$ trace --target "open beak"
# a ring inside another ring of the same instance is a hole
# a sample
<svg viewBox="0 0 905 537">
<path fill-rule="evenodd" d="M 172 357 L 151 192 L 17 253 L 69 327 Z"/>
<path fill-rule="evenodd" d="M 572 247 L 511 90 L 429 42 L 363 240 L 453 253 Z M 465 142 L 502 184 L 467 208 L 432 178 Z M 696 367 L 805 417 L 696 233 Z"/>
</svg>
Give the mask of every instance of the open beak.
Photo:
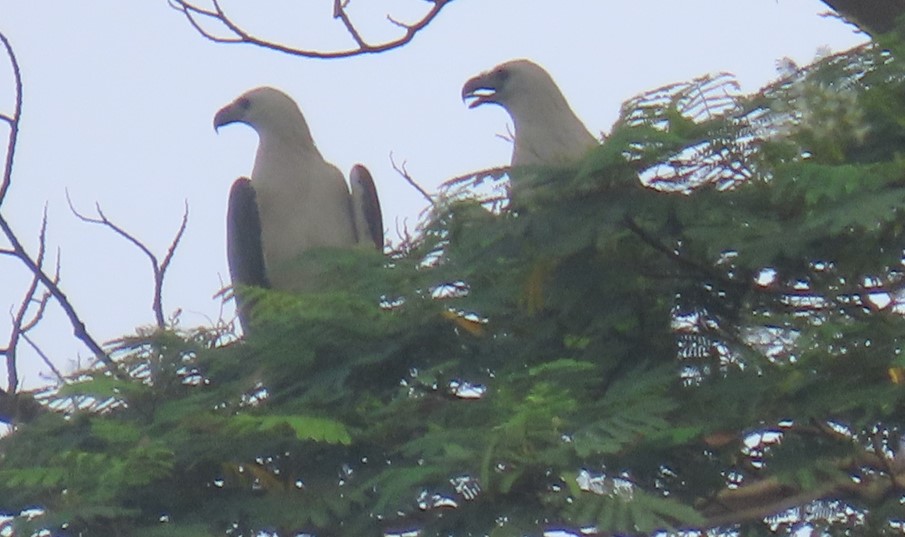
<svg viewBox="0 0 905 537">
<path fill-rule="evenodd" d="M 465 101 L 470 109 L 483 104 L 492 103 L 497 103 L 495 98 L 496 94 L 496 88 L 487 74 L 481 74 L 470 79 L 464 84 L 461 95 L 464 103 Z"/>
</svg>

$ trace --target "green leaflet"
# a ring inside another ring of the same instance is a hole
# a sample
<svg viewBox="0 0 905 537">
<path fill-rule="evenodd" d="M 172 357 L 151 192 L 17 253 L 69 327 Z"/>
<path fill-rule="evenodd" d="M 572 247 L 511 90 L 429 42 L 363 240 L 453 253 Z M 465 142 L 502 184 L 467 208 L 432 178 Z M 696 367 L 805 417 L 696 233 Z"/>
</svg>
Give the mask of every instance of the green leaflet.
<svg viewBox="0 0 905 537">
<path fill-rule="evenodd" d="M 552 529 L 634 535 L 701 527 L 718 518 L 745 535 L 799 531 L 794 522 L 741 518 L 750 508 L 769 514 L 775 505 L 758 496 L 740 509 L 723 498 L 751 484 L 779 483 L 787 499 L 831 489 L 847 478 L 845 496 L 834 493 L 814 522 L 828 533 L 870 535 L 902 517 L 888 459 L 904 429 L 905 323 L 901 314 L 905 225 L 905 88 L 898 64 L 881 51 L 868 49 L 832 57 L 750 97 L 739 96 L 732 76 L 721 74 L 660 88 L 628 101 L 605 142 L 568 167 L 513 170 L 513 180 L 530 182 L 534 197 L 508 210 L 464 188 L 437 202 L 421 234 L 394 254 L 318 251 L 310 254 L 324 287 L 299 295 L 242 289 L 255 302 L 253 334 L 241 340 L 216 330 L 144 332 L 119 340 L 116 355 L 131 378 L 122 381 L 90 370 L 56 392 L 38 396 L 52 411 L 0 438 L 0 510 L 14 514 L 39 504 L 47 513 L 27 526 L 52 533 L 65 524 L 72 534 L 107 535 L 113 526 L 130 535 L 377 535 L 416 530 L 426 535 L 539 535 Z M 501 171 L 474 176 L 473 181 L 500 180 Z"/>
<path fill-rule="evenodd" d="M 352 440 L 350 433 L 344 425 L 336 421 L 323 418 L 309 416 L 281 415 L 256 416 L 243 414 L 234 417 L 229 421 L 230 425 L 242 433 L 273 432 L 282 429 L 290 429 L 298 440 L 311 440 L 335 444 L 350 444 Z"/>
<path fill-rule="evenodd" d="M 657 496 L 629 488 L 624 491 L 605 494 L 597 494 L 581 491 L 575 501 L 574 506 L 569 508 L 570 518 L 576 523 L 583 526 L 593 525 L 606 531 L 649 534 L 658 531 L 674 530 L 701 524 L 704 520 L 698 512 L 684 504 L 668 498 Z"/>
</svg>

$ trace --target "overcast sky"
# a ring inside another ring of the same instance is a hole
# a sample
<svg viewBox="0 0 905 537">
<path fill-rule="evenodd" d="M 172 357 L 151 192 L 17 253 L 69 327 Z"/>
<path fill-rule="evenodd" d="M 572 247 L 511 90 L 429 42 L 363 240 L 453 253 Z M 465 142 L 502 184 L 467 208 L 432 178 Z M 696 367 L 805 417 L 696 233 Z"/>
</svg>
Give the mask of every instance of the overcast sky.
<svg viewBox="0 0 905 537">
<path fill-rule="evenodd" d="M 62 252 L 62 286 L 97 340 L 107 341 L 153 323 L 151 267 L 139 251 L 103 228 L 78 222 L 66 207 L 66 188 L 77 207 L 89 213 L 97 201 L 112 220 L 134 233 L 162 257 L 179 224 L 185 200 L 191 209 L 188 230 L 171 268 L 165 289 L 165 311 L 181 309 L 184 328 L 209 323 L 220 315 L 220 301 L 212 297 L 228 279 L 225 252 L 225 211 L 228 187 L 237 176 L 250 174 L 257 140 L 253 130 L 239 124 L 214 133 L 211 121 L 216 110 L 246 90 L 263 84 L 278 87 L 297 99 L 323 155 L 346 172 L 358 161 L 371 169 L 381 196 L 385 226 L 393 237 L 397 222 L 414 226 L 426 202 L 390 168 L 390 152 L 429 192 L 446 179 L 470 171 L 508 163 L 511 147 L 496 135 L 507 131 L 508 118 L 500 107 L 465 108 L 459 96 L 464 80 L 503 61 L 524 56 L 546 67 L 592 133 L 607 132 L 624 100 L 651 88 L 725 70 L 736 74 L 744 91 L 754 91 L 776 77 L 776 61 L 784 56 L 806 65 L 822 46 L 840 52 L 865 40 L 837 19 L 819 16 L 827 10 L 819 0 L 641 0 L 635 2 L 488 0 L 456 0 L 408 46 L 378 55 L 330 61 L 297 58 L 246 45 L 215 44 L 199 36 L 165 0 L 54 2 L 1 0 L 0 30 L 10 38 L 22 68 L 24 107 L 12 187 L 1 209 L 34 250 L 44 203 L 49 207 L 49 246 Z M 348 47 L 340 22 L 331 20 L 332 0 L 223 2 L 223 6 L 256 34 L 311 48 Z M 408 20 L 428 7 L 424 0 L 352 0 L 351 8 L 369 37 L 395 35 L 383 17 L 389 13 Z M 35 335 L 60 368 L 70 372 L 77 359 L 91 356 L 76 340 L 56 307 Z M 29 277 L 14 261 L 0 258 L 0 311 L 14 307 Z M 45 367 L 23 348 L 19 373 L 29 387 L 39 384 Z M 5 58 L 0 58 L 0 108 L 11 112 L 13 81 Z M 8 336 L 8 322 L 0 323 L 0 347 Z"/>
</svg>

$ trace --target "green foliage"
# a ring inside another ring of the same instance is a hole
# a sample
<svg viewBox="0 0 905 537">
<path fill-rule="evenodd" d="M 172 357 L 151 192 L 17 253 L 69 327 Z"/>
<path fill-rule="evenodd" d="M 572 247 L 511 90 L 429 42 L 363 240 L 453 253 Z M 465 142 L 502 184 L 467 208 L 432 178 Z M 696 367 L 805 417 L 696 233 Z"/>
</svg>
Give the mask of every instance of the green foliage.
<svg viewBox="0 0 905 537">
<path fill-rule="evenodd" d="M 572 493 L 578 500 L 566 510 L 567 517 L 579 527 L 591 526 L 609 528 L 613 531 L 624 533 L 649 533 L 666 528 L 689 526 L 704 524 L 704 518 L 692 508 L 674 500 L 645 493 L 631 488 L 624 484 L 622 488 L 614 487 L 612 491 L 601 494 L 591 494 L 577 487 L 573 488 Z"/>
<path fill-rule="evenodd" d="M 680 444 L 690 440 L 690 431 L 675 431 L 670 419 L 678 404 L 668 394 L 668 387 L 673 384 L 675 375 L 673 371 L 665 369 L 659 373 L 651 370 L 630 372 L 610 386 L 605 395 L 587 409 L 585 422 L 574 438 L 576 454 L 584 458 L 595 454 L 602 455 L 616 454 L 628 449 L 635 449 L 642 441 L 667 442 L 678 439 Z M 673 440 L 669 436 L 679 436 Z"/>
<path fill-rule="evenodd" d="M 277 416 L 273 415 L 261 416 L 252 416 L 241 414 L 233 417 L 230 421 L 238 434 L 253 434 L 257 432 L 266 432 L 281 428 L 286 428 L 292 431 L 298 440 L 312 440 L 335 444 L 342 444 L 347 445 L 351 443 L 351 437 L 347 429 L 340 423 L 330 420 L 306 416 Z"/>
<path fill-rule="evenodd" d="M 317 251 L 300 260 L 318 275 L 318 290 L 296 295 L 247 288 L 254 323 L 249 338 L 224 345 L 222 334 L 147 332 L 122 340 L 117 358 L 131 371 L 127 380 L 90 369 L 46 399 L 52 411 L 0 440 L 0 510 L 11 515 L 38 506 L 41 515 L 15 520 L 23 536 L 44 529 L 55 535 L 378 535 L 418 529 L 427 535 L 541 535 L 545 530 L 595 528 L 602 534 L 636 535 L 691 528 L 715 528 L 750 535 L 790 532 L 804 523 L 827 529 L 827 534 L 870 535 L 889 533 L 904 516 L 894 484 L 905 478 L 892 455 L 905 428 L 902 294 L 905 217 L 905 75 L 888 53 L 869 48 L 824 60 L 748 98 L 738 97 L 732 77 L 723 74 L 658 89 L 627 102 L 606 141 L 571 168 L 511 170 L 524 196 L 507 209 L 465 191 L 447 191 L 416 243 L 386 258 L 364 251 Z"/>
</svg>

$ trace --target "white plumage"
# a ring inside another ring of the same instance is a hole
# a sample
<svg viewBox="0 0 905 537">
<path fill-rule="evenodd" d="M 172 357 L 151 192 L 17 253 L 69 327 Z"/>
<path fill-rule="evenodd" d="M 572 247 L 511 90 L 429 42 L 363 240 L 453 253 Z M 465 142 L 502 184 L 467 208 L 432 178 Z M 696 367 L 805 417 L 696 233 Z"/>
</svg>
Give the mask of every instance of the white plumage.
<svg viewBox="0 0 905 537">
<path fill-rule="evenodd" d="M 487 103 L 498 104 L 508 111 L 513 121 L 515 137 L 511 165 L 560 165 L 576 161 L 586 154 L 589 149 L 597 145 L 598 141 L 580 121 L 551 77 L 545 70 L 533 62 L 522 59 L 504 63 L 467 81 L 462 89 L 462 99 L 475 99 L 468 107 L 472 108 Z"/>
<path fill-rule="evenodd" d="M 304 117 L 295 102 L 283 92 L 268 86 L 248 91 L 217 112 L 214 121 L 215 128 L 234 122 L 246 123 L 259 134 L 259 143 L 250 182 L 246 179 L 238 179 L 231 189 L 228 219 L 228 257 L 233 284 L 255 285 L 290 291 L 309 290 L 317 285 L 297 270 L 295 262 L 302 253 L 313 247 L 351 247 L 369 237 L 368 242 L 382 250 L 383 234 L 379 205 L 370 176 L 363 167 L 355 175 L 371 189 L 366 202 L 377 207 L 361 205 L 359 211 L 369 210 L 368 216 L 353 215 L 352 198 L 341 171 L 323 159 L 314 142 Z M 356 230 L 357 219 L 367 229 Z"/>
</svg>

